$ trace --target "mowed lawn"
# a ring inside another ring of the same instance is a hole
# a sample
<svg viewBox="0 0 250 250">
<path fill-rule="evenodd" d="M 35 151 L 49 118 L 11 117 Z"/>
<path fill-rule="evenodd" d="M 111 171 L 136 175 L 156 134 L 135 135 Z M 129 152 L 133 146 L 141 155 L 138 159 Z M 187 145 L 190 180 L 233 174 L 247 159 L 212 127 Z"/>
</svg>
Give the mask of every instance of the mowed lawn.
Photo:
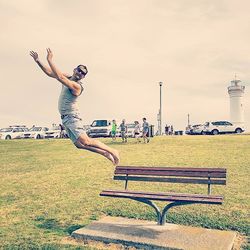
<svg viewBox="0 0 250 250">
<path fill-rule="evenodd" d="M 98 155 L 74 148 L 69 140 L 62 139 L 52 140 L 22 140 L 0 141 L 0 248 L 11 249 L 76 249 L 77 247 L 63 244 L 64 240 L 73 230 L 86 225 L 104 215 L 119 216 L 151 220 L 155 220 L 154 210 L 148 206 L 132 200 L 99 197 L 99 193 L 104 189 L 109 189 L 123 188 L 123 183 L 112 179 L 114 168 L 109 161 Z M 215 167 L 227 167 L 227 186 L 213 186 L 212 194 L 225 195 L 225 201 L 223 205 L 204 205 L 198 204 L 171 208 L 166 221 L 173 223 L 229 230 L 236 230 L 242 234 L 249 235 L 250 187 L 249 177 L 250 173 L 250 135 L 222 135 L 220 136 L 170 136 L 154 137 L 149 144 L 137 144 L 134 139 L 130 139 L 126 144 L 121 143 L 119 139 L 113 144 L 110 139 L 100 139 L 104 142 L 120 151 L 121 165 L 162 166 Z M 207 194 L 207 185 L 179 184 L 156 184 L 129 184 L 129 188 L 161 191 L 201 193 Z"/>
</svg>

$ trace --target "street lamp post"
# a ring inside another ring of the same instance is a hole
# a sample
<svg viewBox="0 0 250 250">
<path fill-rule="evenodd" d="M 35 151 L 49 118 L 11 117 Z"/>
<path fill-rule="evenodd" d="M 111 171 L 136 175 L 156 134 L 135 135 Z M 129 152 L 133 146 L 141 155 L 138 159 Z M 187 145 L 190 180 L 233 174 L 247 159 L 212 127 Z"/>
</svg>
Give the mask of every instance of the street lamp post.
<svg viewBox="0 0 250 250">
<path fill-rule="evenodd" d="M 159 135 L 163 134 L 162 133 L 162 89 L 161 91 L 162 85 L 164 83 L 160 82 L 159 81 L 160 91 L 160 102 L 159 117 L 159 129 L 158 127 Z"/>
</svg>

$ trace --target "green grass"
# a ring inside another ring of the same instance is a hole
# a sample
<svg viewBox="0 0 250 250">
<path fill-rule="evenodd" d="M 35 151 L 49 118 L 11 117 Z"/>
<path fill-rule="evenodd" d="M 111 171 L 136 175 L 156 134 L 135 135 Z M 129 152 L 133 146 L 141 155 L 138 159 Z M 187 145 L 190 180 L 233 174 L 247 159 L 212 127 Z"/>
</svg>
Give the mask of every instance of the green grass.
<svg viewBox="0 0 250 250">
<path fill-rule="evenodd" d="M 123 184 L 112 180 L 114 168 L 107 160 L 95 154 L 85 151 L 76 149 L 69 140 L 61 140 L 24 140 L 0 141 L 0 248 L 11 249 L 88 249 L 91 248 L 63 244 L 63 239 L 76 229 L 84 226 L 106 214 L 110 215 L 144 219 L 155 220 L 154 212 L 150 207 L 134 201 L 99 197 L 101 189 L 118 188 L 123 188 Z M 249 221 L 250 202 L 249 198 L 250 152 L 250 135 L 228 135 L 226 136 L 184 136 L 162 137 L 153 138 L 149 144 L 138 144 L 131 138 L 127 144 L 118 143 L 112 143 L 110 139 L 102 139 L 102 141 L 119 150 L 121 157 L 121 165 L 215 167 L 226 167 L 228 172 L 227 186 L 217 186 L 212 189 L 212 194 L 220 194 L 225 196 L 225 201 L 222 206 L 210 205 L 193 205 L 171 208 L 166 221 L 174 223 L 237 231 L 242 234 L 249 235 Z M 206 185 L 174 184 L 152 184 L 134 183 L 128 185 L 132 189 L 139 189 L 169 191 L 206 193 L 207 189 Z"/>
</svg>

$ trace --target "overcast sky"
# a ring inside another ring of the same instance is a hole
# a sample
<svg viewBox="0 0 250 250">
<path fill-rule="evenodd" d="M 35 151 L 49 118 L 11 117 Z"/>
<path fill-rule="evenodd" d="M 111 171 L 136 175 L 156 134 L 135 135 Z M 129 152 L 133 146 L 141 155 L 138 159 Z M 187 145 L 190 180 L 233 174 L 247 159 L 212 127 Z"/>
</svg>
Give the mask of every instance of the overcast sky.
<svg viewBox="0 0 250 250">
<path fill-rule="evenodd" d="M 96 0 L 21 0 L 0 0 L 0 25 L 1 29 L 0 64 L 1 75 L 0 88 L 0 128 L 14 124 L 39 125 L 48 125 L 60 122 L 57 104 L 61 87 L 59 82 L 46 76 L 38 67 L 29 55 L 30 50 L 36 50 L 41 58 L 46 64 L 46 46 L 53 50 L 55 64 L 64 72 L 70 73 L 77 64 L 86 64 L 90 72 L 84 80 L 84 91 L 80 100 L 80 108 L 84 124 L 89 124 L 95 119 L 115 118 L 119 121 L 124 118 L 129 122 L 147 117 L 150 123 L 157 125 L 157 114 L 159 110 L 159 81 L 163 82 L 162 94 L 163 102 L 163 124 L 173 124 L 175 129 L 184 129 L 187 123 L 187 114 L 190 114 L 191 123 L 201 123 L 208 120 L 229 119 L 229 99 L 227 88 L 236 73 L 246 87 L 244 98 L 246 126 L 250 129 L 250 27 L 250 0 Z"/>
</svg>

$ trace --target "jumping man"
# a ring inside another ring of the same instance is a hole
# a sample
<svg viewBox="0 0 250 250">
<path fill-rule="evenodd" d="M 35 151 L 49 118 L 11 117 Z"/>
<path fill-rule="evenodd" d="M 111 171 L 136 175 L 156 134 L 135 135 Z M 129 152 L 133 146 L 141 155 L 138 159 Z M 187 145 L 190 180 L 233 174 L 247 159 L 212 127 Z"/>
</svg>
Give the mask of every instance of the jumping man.
<svg viewBox="0 0 250 250">
<path fill-rule="evenodd" d="M 118 165 L 120 160 L 118 151 L 109 147 L 103 143 L 97 140 L 95 140 L 87 136 L 86 132 L 83 129 L 82 119 L 80 117 L 79 111 L 77 103 L 80 96 L 83 90 L 82 84 L 80 81 L 85 77 L 88 72 L 87 67 L 83 65 L 79 65 L 73 70 L 73 74 L 71 75 L 63 73 L 56 67 L 52 59 L 53 57 L 52 51 L 48 47 L 47 52 L 47 59 L 49 67 L 44 65 L 40 60 L 37 53 L 33 51 L 30 51 L 30 54 L 39 67 L 43 70 L 44 73 L 50 77 L 54 78 L 62 84 L 62 88 L 61 93 L 59 98 L 58 107 L 60 115 L 61 115 L 62 123 L 66 129 L 67 133 L 69 137 L 77 148 L 91 151 L 100 154 L 110 160 L 114 165 Z"/>
</svg>

